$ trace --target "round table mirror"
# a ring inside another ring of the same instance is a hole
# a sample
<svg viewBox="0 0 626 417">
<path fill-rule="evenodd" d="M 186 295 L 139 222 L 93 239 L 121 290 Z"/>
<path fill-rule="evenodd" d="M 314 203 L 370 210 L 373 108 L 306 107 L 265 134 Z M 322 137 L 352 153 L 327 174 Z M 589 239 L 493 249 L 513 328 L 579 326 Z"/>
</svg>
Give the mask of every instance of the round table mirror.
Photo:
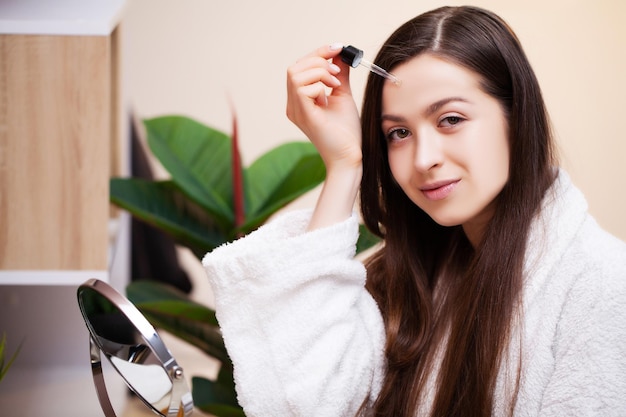
<svg viewBox="0 0 626 417">
<path fill-rule="evenodd" d="M 134 305 L 129 300 L 103 281 L 91 279 L 80 285 L 77 291 L 78 302 L 82 315 L 90 334 L 90 354 L 93 377 L 100 403 L 106 417 L 117 417 L 108 396 L 102 370 L 101 356 L 104 355 L 132 392 L 157 414 L 166 417 L 190 416 L 193 410 L 193 401 L 181 367 L 177 363 L 153 327 Z"/>
</svg>

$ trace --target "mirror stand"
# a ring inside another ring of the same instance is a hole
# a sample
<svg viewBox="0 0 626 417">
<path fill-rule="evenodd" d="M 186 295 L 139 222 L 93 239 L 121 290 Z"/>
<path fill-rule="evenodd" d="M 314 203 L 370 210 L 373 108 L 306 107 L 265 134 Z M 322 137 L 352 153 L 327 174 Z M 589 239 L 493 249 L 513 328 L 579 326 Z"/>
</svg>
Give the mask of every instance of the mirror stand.
<svg viewBox="0 0 626 417">
<path fill-rule="evenodd" d="M 115 417 L 116 415 L 109 398 L 103 373 L 100 350 L 96 344 L 92 336 L 89 337 L 90 346 L 90 357 L 93 380 L 101 407 L 106 417 Z"/>
<path fill-rule="evenodd" d="M 102 353 L 131 390 L 150 410 L 163 417 L 186 417 L 192 414 L 194 405 L 183 371 L 164 344 L 154 328 L 132 303 L 105 282 L 95 279 L 90 279 L 78 288 L 77 295 L 81 313 L 90 334 L 89 349 L 93 380 L 101 407 L 106 417 L 117 417 L 108 394 L 102 366 Z"/>
</svg>

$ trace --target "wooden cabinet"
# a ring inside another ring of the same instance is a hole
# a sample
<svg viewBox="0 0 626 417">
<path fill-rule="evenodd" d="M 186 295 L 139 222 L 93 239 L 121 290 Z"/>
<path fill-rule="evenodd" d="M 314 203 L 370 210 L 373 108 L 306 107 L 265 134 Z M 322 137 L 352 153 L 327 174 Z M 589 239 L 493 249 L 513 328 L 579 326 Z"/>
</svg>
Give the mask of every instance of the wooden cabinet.
<svg viewBox="0 0 626 417">
<path fill-rule="evenodd" d="M 122 59 L 123 33 L 121 20 L 124 0 L 0 0 L 0 334 L 6 332 L 10 353 L 23 341 L 18 358 L 0 385 L 0 414 L 16 416 L 71 416 L 102 415 L 91 377 L 88 348 L 88 333 L 80 314 L 76 298 L 76 287 L 89 278 L 108 280 L 121 291 L 127 277 L 112 271 L 115 251 L 124 258 L 126 250 L 114 250 L 112 227 L 122 215 L 110 208 L 108 183 L 111 176 L 125 174 L 128 134 L 124 103 Z M 122 384 L 112 388 L 124 399 L 126 391 Z"/>
<path fill-rule="evenodd" d="M 108 8 L 102 8 L 101 2 L 61 2 L 54 7 L 68 8 L 65 16 L 57 10 L 49 17 L 42 8 L 27 7 L 32 0 L 20 8 L 18 1 L 0 7 L 0 33 L 0 58 L 0 284 L 78 284 L 90 277 L 108 279 L 109 247 L 109 177 L 120 173 L 125 132 L 120 78 L 120 27 L 118 22 L 123 2 L 111 1 Z"/>
</svg>

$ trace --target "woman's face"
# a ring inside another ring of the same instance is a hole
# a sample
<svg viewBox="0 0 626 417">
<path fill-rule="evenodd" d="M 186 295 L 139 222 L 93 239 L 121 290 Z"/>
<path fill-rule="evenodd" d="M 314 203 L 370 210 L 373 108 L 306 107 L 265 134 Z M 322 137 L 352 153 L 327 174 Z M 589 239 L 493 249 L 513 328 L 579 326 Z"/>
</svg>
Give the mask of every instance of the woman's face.
<svg viewBox="0 0 626 417">
<path fill-rule="evenodd" d="M 382 129 L 388 141 L 388 156 L 393 177 L 409 198 L 439 224 L 445 226 L 462 225 L 470 241 L 475 245 L 480 238 L 484 227 L 493 214 L 493 202 L 508 180 L 509 158 L 508 128 L 504 113 L 498 101 L 480 89 L 480 76 L 465 68 L 429 54 L 422 54 L 396 67 L 393 72 L 402 82 L 399 86 L 386 81 L 383 91 L 382 112 Z"/>
</svg>

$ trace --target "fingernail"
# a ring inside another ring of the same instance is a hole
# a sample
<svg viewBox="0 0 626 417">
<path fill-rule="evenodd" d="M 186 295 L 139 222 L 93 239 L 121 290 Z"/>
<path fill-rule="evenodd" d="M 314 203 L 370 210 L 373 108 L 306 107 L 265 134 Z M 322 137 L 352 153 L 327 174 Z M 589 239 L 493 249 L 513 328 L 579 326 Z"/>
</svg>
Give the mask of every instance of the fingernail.
<svg viewBox="0 0 626 417">
<path fill-rule="evenodd" d="M 334 51 L 339 50 L 343 48 L 343 45 L 344 44 L 336 42 L 338 43 L 333 43 L 329 45 L 329 49 L 332 51 Z"/>
<path fill-rule="evenodd" d="M 340 72 L 341 71 L 340 67 L 335 64 L 331 63 L 330 62 L 329 67 L 330 71 L 335 74 Z"/>
</svg>

